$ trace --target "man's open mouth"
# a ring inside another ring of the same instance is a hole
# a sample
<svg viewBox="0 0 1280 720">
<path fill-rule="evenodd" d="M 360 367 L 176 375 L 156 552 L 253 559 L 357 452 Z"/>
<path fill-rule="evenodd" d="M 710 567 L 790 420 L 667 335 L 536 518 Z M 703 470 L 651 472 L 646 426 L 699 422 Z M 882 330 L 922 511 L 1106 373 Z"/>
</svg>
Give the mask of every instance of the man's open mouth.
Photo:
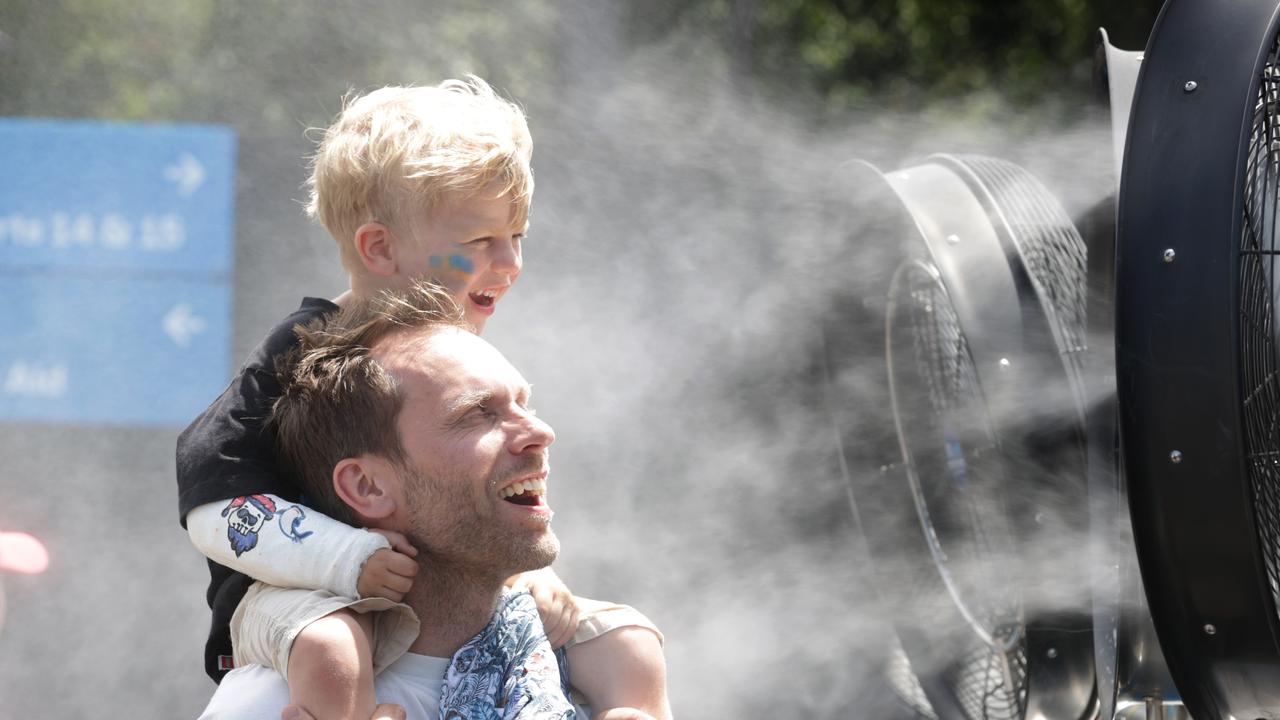
<svg viewBox="0 0 1280 720">
<path fill-rule="evenodd" d="M 515 483 L 503 489 L 501 493 L 505 501 L 524 506 L 541 506 L 545 504 L 546 482 L 540 479 L 531 479 Z"/>
</svg>

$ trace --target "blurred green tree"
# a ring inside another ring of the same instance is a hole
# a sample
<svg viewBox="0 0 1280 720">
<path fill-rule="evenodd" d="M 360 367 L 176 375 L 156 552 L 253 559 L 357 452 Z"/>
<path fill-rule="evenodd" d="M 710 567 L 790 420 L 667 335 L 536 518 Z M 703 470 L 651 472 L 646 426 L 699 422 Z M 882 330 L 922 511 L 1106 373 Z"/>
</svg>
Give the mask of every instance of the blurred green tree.
<svg viewBox="0 0 1280 720">
<path fill-rule="evenodd" d="M 1117 3 L 1107 0 L 535 0 L 501 5 L 475 0 L 401 0 L 306 2 L 295 0 L 180 0 L 167 4 L 131 0 L 0 1 L 0 114 L 229 122 L 246 132 L 296 134 L 300 126 L 323 124 L 336 109 L 336 97 L 351 88 L 418 81 L 475 72 L 530 103 L 553 102 L 565 91 L 580 101 L 615 78 L 630 52 L 675 40 L 720 47 L 722 54 L 696 54 L 694 62 L 723 62 L 739 91 L 817 95 L 831 114 L 870 102 L 909 109 L 987 93 L 1017 102 L 1086 92 L 1096 29 L 1105 25 L 1118 46 L 1141 48 L 1158 11 L 1160 0 Z"/>
<path fill-rule="evenodd" d="M 834 111 L 871 100 L 907 108 L 992 90 L 1015 102 L 1030 102 L 1050 95 L 1087 93 L 1097 28 L 1106 26 L 1113 42 L 1124 49 L 1141 49 L 1163 2 L 1157 0 L 1117 3 L 1109 0 L 794 0 L 629 0 L 628 31 L 636 42 L 656 41 L 676 28 L 717 37 L 724 46 L 739 85 L 777 89 L 806 88 L 824 97 Z"/>
<path fill-rule="evenodd" d="M 126 0 L 0 1 L 0 114 L 85 117 L 126 120 L 193 120 L 232 123 L 245 133 L 297 135 L 301 127 L 328 124 L 343 93 L 387 84 L 426 83 L 469 72 L 480 74 L 518 97 L 531 96 L 531 90 L 554 79 L 554 0 L 533 0 L 502 8 L 473 0 L 345 2 L 178 0 L 169 4 Z"/>
</svg>

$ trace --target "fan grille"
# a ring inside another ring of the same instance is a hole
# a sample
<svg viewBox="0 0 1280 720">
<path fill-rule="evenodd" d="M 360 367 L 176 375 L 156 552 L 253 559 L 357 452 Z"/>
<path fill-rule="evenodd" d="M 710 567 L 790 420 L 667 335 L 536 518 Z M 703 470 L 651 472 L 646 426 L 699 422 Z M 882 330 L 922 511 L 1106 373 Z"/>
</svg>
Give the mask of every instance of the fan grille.
<svg viewBox="0 0 1280 720">
<path fill-rule="evenodd" d="M 1276 271 L 1277 250 L 1276 225 L 1277 204 L 1280 200 L 1280 72 L 1276 59 L 1280 43 L 1273 45 L 1263 69 L 1254 114 L 1247 161 L 1240 259 L 1239 263 L 1241 370 L 1246 453 L 1254 493 L 1255 516 L 1274 602 L 1280 608 L 1280 386 L 1277 379 L 1277 353 L 1274 323 L 1276 292 L 1280 277 Z"/>
<path fill-rule="evenodd" d="M 1026 646 L 1022 642 L 1013 651 L 1005 652 L 988 645 L 975 645 L 956 668 L 950 680 L 962 709 L 968 717 L 985 720 L 1018 720 L 1025 715 L 1028 687 Z"/>
<path fill-rule="evenodd" d="M 894 635 L 886 667 L 886 674 L 893 690 L 918 716 L 927 720 L 938 720 L 937 715 L 930 704 L 917 676 L 911 666 L 909 659 L 902 647 L 899 639 Z"/>
<path fill-rule="evenodd" d="M 1001 491 L 1005 486 L 1001 457 L 989 426 L 975 366 L 954 309 L 934 267 L 913 263 L 900 271 L 894 284 L 889 343 L 895 401 L 916 507 L 935 565 L 955 603 L 975 633 L 965 641 L 963 654 L 946 673 L 946 681 L 972 720 L 1016 720 L 1024 715 L 1027 691 L 1026 642 L 1017 583 L 1016 546 Z"/>
<path fill-rule="evenodd" d="M 991 157 L 968 155 L 960 158 L 995 198 L 994 205 L 1007 223 L 1024 264 L 1048 314 L 1055 341 L 1065 363 L 1076 378 L 1081 377 L 1083 360 L 1086 347 L 1087 263 L 1085 242 L 1059 204 L 1037 179 L 1018 165 Z"/>
</svg>

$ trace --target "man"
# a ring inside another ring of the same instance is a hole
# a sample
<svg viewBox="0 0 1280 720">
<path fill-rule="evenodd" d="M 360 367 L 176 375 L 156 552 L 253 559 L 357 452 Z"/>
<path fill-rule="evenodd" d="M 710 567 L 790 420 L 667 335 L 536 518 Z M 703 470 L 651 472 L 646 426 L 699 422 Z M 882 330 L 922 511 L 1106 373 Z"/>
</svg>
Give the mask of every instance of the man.
<svg viewBox="0 0 1280 720">
<path fill-rule="evenodd" d="M 447 290 L 421 283 L 402 295 L 386 294 L 343 310 L 330 324 L 302 332 L 301 354 L 282 374 L 283 394 L 273 413 L 282 460 L 306 490 L 315 508 L 352 524 L 402 534 L 415 549 L 427 582 L 414 583 L 404 602 L 428 623 L 409 624 L 401 612 L 369 612 L 358 619 L 375 636 L 411 634 L 394 657 L 374 658 L 378 701 L 401 705 L 409 718 L 439 718 L 442 706 L 461 717 L 502 717 L 513 705 L 529 708 L 531 717 L 563 717 L 571 712 L 560 688 L 555 660 L 540 630 L 525 632 L 538 616 L 531 603 L 521 609 L 502 591 L 505 578 L 550 564 L 559 550 L 546 497 L 549 449 L 555 432 L 529 408 L 529 385 L 498 351 L 469 330 Z M 276 718 L 288 702 L 288 687 L 276 671 L 250 664 L 226 675 L 203 717 Z M 493 676 L 476 636 L 524 644 L 519 682 Z M 468 702 L 497 704 L 503 711 L 473 709 Z M 380 647 L 397 648 L 391 640 Z"/>
</svg>

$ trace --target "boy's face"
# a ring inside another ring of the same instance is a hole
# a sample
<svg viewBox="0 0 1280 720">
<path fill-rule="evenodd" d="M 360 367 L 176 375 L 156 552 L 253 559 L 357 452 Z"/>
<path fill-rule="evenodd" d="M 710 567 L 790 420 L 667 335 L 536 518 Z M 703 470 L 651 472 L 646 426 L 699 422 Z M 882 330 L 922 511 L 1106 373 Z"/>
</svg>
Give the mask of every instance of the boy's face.
<svg viewBox="0 0 1280 720">
<path fill-rule="evenodd" d="M 514 224 L 514 206 L 506 196 L 497 197 L 483 191 L 475 196 L 446 202 L 426 215 L 406 235 L 396 235 L 397 285 L 407 285 L 412 280 L 424 277 L 435 280 L 451 290 L 465 313 L 466 319 L 480 332 L 502 298 L 519 275 L 522 266 L 521 243 L 526 227 Z"/>
</svg>

